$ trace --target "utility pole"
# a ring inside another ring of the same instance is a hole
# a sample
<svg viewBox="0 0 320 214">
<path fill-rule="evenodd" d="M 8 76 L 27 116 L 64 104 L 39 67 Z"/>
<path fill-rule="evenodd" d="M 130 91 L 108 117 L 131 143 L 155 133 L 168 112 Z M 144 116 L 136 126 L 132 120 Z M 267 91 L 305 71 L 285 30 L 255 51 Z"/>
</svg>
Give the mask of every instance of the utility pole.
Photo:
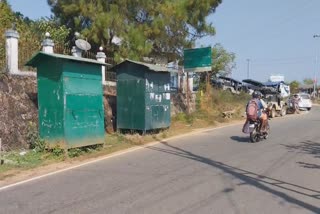
<svg viewBox="0 0 320 214">
<path fill-rule="evenodd" d="M 250 63 L 250 59 L 247 59 L 247 79 L 249 79 L 249 75 Z"/>
<path fill-rule="evenodd" d="M 315 97 L 317 93 L 317 91 L 316 93 L 317 77 L 316 72 L 318 68 L 318 63 L 319 59 L 317 58 L 319 58 L 318 53 L 318 49 L 317 47 L 316 54 L 316 60 L 315 64 L 314 77 L 313 82 L 314 80 L 313 89 L 313 93 Z M 320 35 L 314 35 L 313 38 L 320 38 Z"/>
</svg>

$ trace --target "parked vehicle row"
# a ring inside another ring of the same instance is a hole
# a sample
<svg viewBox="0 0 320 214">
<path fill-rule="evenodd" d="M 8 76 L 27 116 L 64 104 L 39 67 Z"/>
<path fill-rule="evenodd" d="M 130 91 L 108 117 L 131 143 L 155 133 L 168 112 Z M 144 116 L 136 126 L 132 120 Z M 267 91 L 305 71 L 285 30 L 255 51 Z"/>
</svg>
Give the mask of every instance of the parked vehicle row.
<svg viewBox="0 0 320 214">
<path fill-rule="evenodd" d="M 284 116 L 288 113 L 291 113 L 294 107 L 293 100 L 294 95 L 290 95 L 290 87 L 282 81 L 276 82 L 269 82 L 263 83 L 255 80 L 249 79 L 242 80 L 242 82 L 236 80 L 228 77 L 219 77 L 212 80 L 212 85 L 223 90 L 228 90 L 233 93 L 239 93 L 242 91 L 250 94 L 254 91 L 260 91 L 263 95 L 264 100 L 270 108 L 269 117 Z M 300 93 L 295 95 L 299 101 L 297 103 L 299 110 L 307 110 L 309 111 L 312 107 L 312 103 L 310 95 L 305 93 Z"/>
<path fill-rule="evenodd" d="M 251 79 L 245 79 L 241 81 L 228 77 L 221 76 L 215 77 L 210 80 L 211 85 L 216 88 L 223 90 L 230 91 L 231 93 L 238 94 L 241 92 L 243 92 L 251 94 L 255 91 L 260 91 L 263 95 L 264 100 L 270 108 L 269 115 L 271 118 L 279 116 L 283 116 L 287 114 L 287 113 L 291 113 L 294 107 L 293 101 L 294 93 L 292 96 L 290 93 L 290 87 L 282 81 L 276 82 L 268 82 L 264 83 Z M 311 110 L 312 106 L 311 95 L 304 93 L 297 94 L 299 102 L 297 103 L 299 110 Z M 196 86 L 194 89 L 198 89 Z"/>
</svg>

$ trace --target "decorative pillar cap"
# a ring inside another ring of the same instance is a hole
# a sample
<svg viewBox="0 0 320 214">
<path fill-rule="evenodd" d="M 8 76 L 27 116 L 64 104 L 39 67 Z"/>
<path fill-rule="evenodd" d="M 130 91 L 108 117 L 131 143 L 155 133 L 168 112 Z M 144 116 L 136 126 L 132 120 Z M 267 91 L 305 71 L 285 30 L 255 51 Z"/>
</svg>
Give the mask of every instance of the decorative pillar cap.
<svg viewBox="0 0 320 214">
<path fill-rule="evenodd" d="M 19 39 L 19 34 L 16 30 L 12 29 L 8 29 L 10 30 L 6 30 L 5 34 L 6 38 L 14 38 Z"/>
<path fill-rule="evenodd" d="M 42 46 L 46 46 L 53 47 L 54 45 L 54 43 L 52 39 L 48 38 L 47 38 L 43 40 L 42 45 Z"/>
<path fill-rule="evenodd" d="M 106 58 L 106 54 L 103 52 L 102 51 L 103 51 L 103 47 L 100 47 L 99 50 L 101 51 L 98 52 L 97 53 L 96 58 L 99 59 L 105 59 Z"/>
</svg>

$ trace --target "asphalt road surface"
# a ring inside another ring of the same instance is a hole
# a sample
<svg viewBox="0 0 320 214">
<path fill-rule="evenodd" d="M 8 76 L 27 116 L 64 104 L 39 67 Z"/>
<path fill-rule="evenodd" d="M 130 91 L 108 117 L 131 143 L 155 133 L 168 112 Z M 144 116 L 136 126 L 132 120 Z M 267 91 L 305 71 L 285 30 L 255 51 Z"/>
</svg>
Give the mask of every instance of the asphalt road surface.
<svg viewBox="0 0 320 214">
<path fill-rule="evenodd" d="M 19 185 L 0 190 L 0 213 L 6 213 L 10 214 L 21 213 L 119 213 L 153 214 L 164 213 L 200 213 L 253 214 L 320 213 L 320 108 L 316 107 L 306 114 L 274 119 L 270 121 L 272 133 L 267 141 L 256 143 L 248 143 L 248 136 L 241 133 L 241 125 L 234 125 L 160 143 L 122 155 Z"/>
</svg>

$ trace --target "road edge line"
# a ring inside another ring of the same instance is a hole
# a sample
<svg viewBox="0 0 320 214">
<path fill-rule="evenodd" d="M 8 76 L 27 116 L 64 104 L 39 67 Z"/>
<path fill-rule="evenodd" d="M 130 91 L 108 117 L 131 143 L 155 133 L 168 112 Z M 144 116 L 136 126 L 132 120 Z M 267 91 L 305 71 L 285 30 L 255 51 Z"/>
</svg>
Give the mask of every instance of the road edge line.
<svg viewBox="0 0 320 214">
<path fill-rule="evenodd" d="M 17 186 L 28 183 L 34 181 L 57 174 L 68 171 L 88 165 L 92 164 L 105 160 L 115 157 L 119 156 L 139 150 L 151 146 L 158 144 L 164 141 L 168 141 L 192 135 L 194 135 L 209 131 L 225 128 L 241 124 L 242 122 L 241 123 L 237 121 L 238 122 L 217 127 L 207 128 L 199 130 L 197 130 L 187 133 L 167 138 L 157 141 L 150 142 L 146 144 L 138 146 L 136 146 L 120 151 L 97 158 L 96 159 L 85 162 L 72 166 L 54 171 L 41 175 L 36 176 L 25 180 L 20 181 L 0 187 L 0 191 L 1 191 Z"/>
</svg>

